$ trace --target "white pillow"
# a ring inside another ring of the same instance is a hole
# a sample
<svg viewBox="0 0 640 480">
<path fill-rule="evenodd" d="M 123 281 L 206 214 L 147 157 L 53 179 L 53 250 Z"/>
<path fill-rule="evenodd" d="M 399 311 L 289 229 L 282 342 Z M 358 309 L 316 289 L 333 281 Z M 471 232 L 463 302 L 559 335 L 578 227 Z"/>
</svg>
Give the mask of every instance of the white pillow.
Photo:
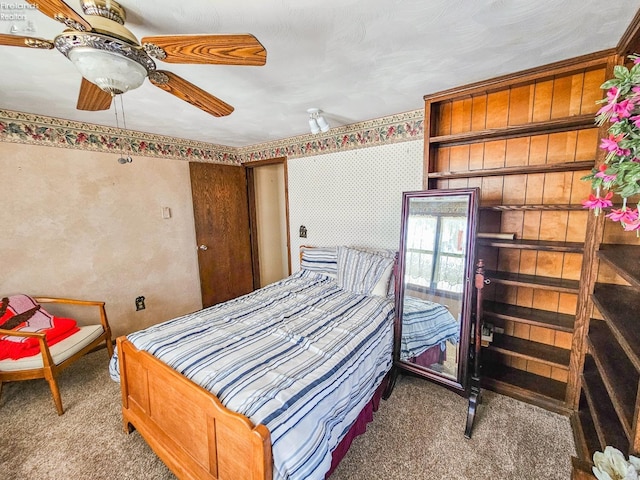
<svg viewBox="0 0 640 480">
<path fill-rule="evenodd" d="M 386 297 L 394 294 L 394 289 L 391 285 L 391 279 L 393 278 L 393 274 L 394 262 L 392 262 L 383 273 L 378 281 L 372 290 L 371 295 Z"/>
<path fill-rule="evenodd" d="M 386 296 L 389 279 L 393 268 L 394 259 L 354 249 L 341 246 L 337 248 L 337 282 L 340 287 L 344 289 L 357 294 Z M 382 285 L 376 289 L 380 281 Z"/>
<path fill-rule="evenodd" d="M 372 294 L 380 296 L 393 296 L 395 292 L 395 272 L 394 267 L 398 251 L 391 249 L 385 249 L 357 246 L 353 246 L 354 249 L 393 259 L 393 263 L 390 267 L 389 271 L 384 274 L 374 288 Z"/>
</svg>

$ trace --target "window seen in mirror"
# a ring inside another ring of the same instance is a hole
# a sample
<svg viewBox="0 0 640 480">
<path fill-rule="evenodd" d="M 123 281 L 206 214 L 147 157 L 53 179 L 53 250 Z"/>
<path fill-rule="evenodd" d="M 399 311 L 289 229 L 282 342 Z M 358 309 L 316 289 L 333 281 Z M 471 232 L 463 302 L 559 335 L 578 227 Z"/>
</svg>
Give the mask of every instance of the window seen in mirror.
<svg viewBox="0 0 640 480">
<path fill-rule="evenodd" d="M 420 215 L 413 215 L 408 218 L 405 282 L 411 286 L 456 293 L 462 293 L 464 284 L 465 246 L 467 223 L 466 216 Z"/>
</svg>

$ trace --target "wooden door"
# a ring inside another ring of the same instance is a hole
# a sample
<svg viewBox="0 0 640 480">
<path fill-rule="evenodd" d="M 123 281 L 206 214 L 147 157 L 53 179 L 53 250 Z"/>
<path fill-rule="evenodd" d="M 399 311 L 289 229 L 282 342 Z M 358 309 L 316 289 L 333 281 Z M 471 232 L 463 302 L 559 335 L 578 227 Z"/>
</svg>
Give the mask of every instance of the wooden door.
<svg viewBox="0 0 640 480">
<path fill-rule="evenodd" d="M 191 183 L 203 307 L 207 307 L 247 293 L 253 290 L 253 279 L 249 219 L 245 171 L 238 166 L 190 162 Z"/>
</svg>

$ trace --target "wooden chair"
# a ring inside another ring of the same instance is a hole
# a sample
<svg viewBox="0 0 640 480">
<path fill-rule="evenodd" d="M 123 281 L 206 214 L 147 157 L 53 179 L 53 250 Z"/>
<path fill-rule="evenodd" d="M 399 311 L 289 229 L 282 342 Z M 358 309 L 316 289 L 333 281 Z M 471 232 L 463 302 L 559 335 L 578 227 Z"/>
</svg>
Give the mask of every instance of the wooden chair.
<svg viewBox="0 0 640 480">
<path fill-rule="evenodd" d="M 80 330 L 49 348 L 44 333 L 36 332 L 24 332 L 0 329 L 0 336 L 8 335 L 37 338 L 40 346 L 40 354 L 14 360 L 10 359 L 0 360 L 0 396 L 2 392 L 2 385 L 7 382 L 43 378 L 48 381 L 56 407 L 58 415 L 63 415 L 64 411 L 56 378 L 60 372 L 80 358 L 105 342 L 109 358 L 113 355 L 113 347 L 111 339 L 111 333 L 104 306 L 104 302 L 79 300 L 63 298 L 39 297 L 33 297 L 36 302 L 40 304 L 44 303 L 74 305 L 93 307 L 98 307 L 100 315 L 100 324 L 90 325 L 78 325 Z"/>
</svg>

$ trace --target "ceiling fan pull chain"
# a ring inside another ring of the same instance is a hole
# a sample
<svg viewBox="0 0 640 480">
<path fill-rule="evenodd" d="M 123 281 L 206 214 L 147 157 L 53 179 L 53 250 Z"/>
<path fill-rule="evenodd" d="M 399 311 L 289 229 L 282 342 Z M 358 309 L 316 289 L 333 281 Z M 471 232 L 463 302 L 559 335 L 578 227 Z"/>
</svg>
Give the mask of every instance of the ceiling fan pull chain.
<svg viewBox="0 0 640 480">
<path fill-rule="evenodd" d="M 132 163 L 131 150 L 131 146 L 129 142 L 128 143 L 127 151 L 128 149 L 128 153 L 125 157 L 125 148 L 124 144 L 121 144 L 121 157 L 117 160 L 121 163 Z M 123 102 L 123 94 L 119 94 L 120 101 L 121 111 L 123 123 L 123 129 L 126 133 L 127 128 L 126 124 L 126 120 Z M 126 141 L 126 138 L 122 137 L 121 138 L 122 141 Z M 114 105 L 115 103 L 115 93 L 114 95 Z"/>
</svg>

